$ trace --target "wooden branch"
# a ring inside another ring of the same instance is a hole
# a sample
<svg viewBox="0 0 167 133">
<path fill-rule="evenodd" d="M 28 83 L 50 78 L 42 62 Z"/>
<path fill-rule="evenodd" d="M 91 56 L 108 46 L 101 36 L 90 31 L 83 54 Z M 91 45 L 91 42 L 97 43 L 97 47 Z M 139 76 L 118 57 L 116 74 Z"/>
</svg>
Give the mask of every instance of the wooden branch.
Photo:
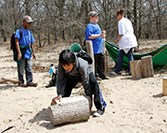
<svg viewBox="0 0 167 133">
<path fill-rule="evenodd" d="M 4 129 L 2 130 L 1 131 L 0 133 L 3 133 L 13 128 L 15 126 L 9 126 Z"/>
<path fill-rule="evenodd" d="M 4 84 L 5 83 L 10 82 L 14 84 L 18 84 L 18 80 L 9 79 L 3 78 L 0 79 L 0 84 Z"/>
</svg>

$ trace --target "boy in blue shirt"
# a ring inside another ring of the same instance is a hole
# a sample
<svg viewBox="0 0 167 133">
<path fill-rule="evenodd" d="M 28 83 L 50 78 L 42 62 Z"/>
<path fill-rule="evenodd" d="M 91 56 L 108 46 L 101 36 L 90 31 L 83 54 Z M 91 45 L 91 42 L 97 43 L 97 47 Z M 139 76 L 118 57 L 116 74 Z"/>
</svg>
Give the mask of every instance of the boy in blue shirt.
<svg viewBox="0 0 167 133">
<path fill-rule="evenodd" d="M 91 40 L 93 45 L 94 54 L 95 64 L 95 76 L 98 77 L 98 76 L 102 79 L 109 79 L 105 76 L 104 71 L 104 43 L 105 33 L 102 33 L 100 26 L 97 24 L 99 19 L 98 14 L 97 12 L 93 11 L 92 11 L 88 14 L 90 21 L 90 22 L 87 26 L 85 32 L 86 41 L 87 40 Z"/>
</svg>

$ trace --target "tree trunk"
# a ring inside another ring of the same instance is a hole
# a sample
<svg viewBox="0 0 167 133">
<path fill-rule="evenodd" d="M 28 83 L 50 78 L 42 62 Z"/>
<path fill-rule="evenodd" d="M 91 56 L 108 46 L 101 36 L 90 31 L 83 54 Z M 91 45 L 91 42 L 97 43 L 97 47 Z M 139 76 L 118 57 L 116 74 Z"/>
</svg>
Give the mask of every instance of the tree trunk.
<svg viewBox="0 0 167 133">
<path fill-rule="evenodd" d="M 137 38 L 138 38 L 138 35 L 137 32 L 138 34 L 137 29 L 137 0 L 134 0 L 134 7 L 133 11 L 134 19 L 133 28 L 134 26 L 134 32 Z"/>
<path fill-rule="evenodd" d="M 142 21 L 141 20 L 142 16 L 142 12 L 141 14 L 142 10 L 142 0 L 140 0 L 139 3 L 140 7 L 139 5 L 139 21 L 138 34 L 138 38 L 141 38 L 142 32 Z"/>
<path fill-rule="evenodd" d="M 157 10 L 158 14 L 158 15 L 156 19 L 156 25 L 157 31 L 158 39 L 162 39 L 161 34 L 161 11 L 160 4 L 159 0 L 157 0 L 157 6 L 158 12 Z"/>
<path fill-rule="evenodd" d="M 42 47 L 41 42 L 40 30 L 39 32 L 38 30 L 38 44 L 40 49 Z"/>
<path fill-rule="evenodd" d="M 82 16 L 83 12 L 84 13 L 84 17 L 85 21 L 84 20 L 85 24 L 88 24 L 89 23 L 88 14 L 91 10 L 91 0 L 82 0 L 80 11 L 78 14 L 78 18 Z"/>
<path fill-rule="evenodd" d="M 25 0 L 25 9 L 26 15 L 30 15 L 31 17 L 30 11 L 31 7 L 30 9 L 30 4 L 31 0 Z"/>
<path fill-rule="evenodd" d="M 61 37 L 63 40 L 64 42 L 66 40 L 65 35 L 64 24 L 63 20 L 64 22 L 63 18 L 65 17 L 63 17 L 64 13 L 64 8 L 65 0 L 59 0 L 58 3 L 59 10 L 60 20 L 59 18 L 60 22 L 60 33 Z"/>
<path fill-rule="evenodd" d="M 48 44 L 50 44 L 50 27 L 48 25 L 48 35 L 47 36 Z"/>
</svg>

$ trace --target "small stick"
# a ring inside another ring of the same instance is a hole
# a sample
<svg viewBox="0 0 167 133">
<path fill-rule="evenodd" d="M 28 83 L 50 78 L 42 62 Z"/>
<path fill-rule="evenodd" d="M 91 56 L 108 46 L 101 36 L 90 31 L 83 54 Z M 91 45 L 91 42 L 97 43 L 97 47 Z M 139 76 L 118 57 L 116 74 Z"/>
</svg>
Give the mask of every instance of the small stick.
<svg viewBox="0 0 167 133">
<path fill-rule="evenodd" d="M 10 126 L 6 128 L 1 131 L 1 133 L 3 133 L 9 130 L 15 126 Z"/>
</svg>

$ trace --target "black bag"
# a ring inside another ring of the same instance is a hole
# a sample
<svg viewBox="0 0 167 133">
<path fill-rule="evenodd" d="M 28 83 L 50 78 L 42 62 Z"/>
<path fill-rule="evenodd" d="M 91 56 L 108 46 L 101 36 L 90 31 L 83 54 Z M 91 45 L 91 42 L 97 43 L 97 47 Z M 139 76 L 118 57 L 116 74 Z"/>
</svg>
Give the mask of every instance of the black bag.
<svg viewBox="0 0 167 133">
<path fill-rule="evenodd" d="M 14 32 L 11 37 L 10 42 L 11 46 L 10 47 L 12 51 L 13 49 L 13 57 L 14 61 L 17 61 L 17 53 L 15 41 L 15 32 Z M 22 32 L 21 28 L 19 28 L 20 34 L 20 40 L 22 37 Z"/>
<path fill-rule="evenodd" d="M 84 51 L 83 50 L 79 50 L 81 51 L 76 54 L 77 56 L 78 57 L 79 57 L 87 61 L 89 63 L 87 64 L 92 64 L 93 62 L 92 58 Z"/>
<path fill-rule="evenodd" d="M 58 67 L 55 67 L 55 73 L 52 74 L 52 76 L 51 80 L 50 80 L 48 85 L 44 86 L 47 88 L 54 86 L 56 86 L 57 77 L 58 71 Z"/>
</svg>

